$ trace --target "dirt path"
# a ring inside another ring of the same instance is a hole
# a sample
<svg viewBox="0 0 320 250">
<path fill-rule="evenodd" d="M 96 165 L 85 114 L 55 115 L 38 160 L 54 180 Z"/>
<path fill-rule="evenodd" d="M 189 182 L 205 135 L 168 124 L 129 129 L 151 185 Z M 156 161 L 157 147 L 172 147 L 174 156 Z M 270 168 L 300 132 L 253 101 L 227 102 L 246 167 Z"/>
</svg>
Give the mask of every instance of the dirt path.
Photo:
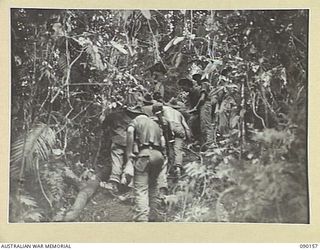
<svg viewBox="0 0 320 250">
<path fill-rule="evenodd" d="M 132 214 L 133 202 L 132 200 L 122 201 L 116 197 L 111 195 L 108 191 L 104 189 L 99 187 L 95 195 L 91 198 L 86 206 L 80 214 L 79 221 L 82 222 L 132 222 Z M 184 158 L 184 164 L 188 163 L 188 162 L 196 160 L 195 156 L 186 151 Z M 168 180 L 169 189 L 170 191 L 175 184 L 171 181 L 173 180 Z"/>
<path fill-rule="evenodd" d="M 79 221 L 82 222 L 131 222 L 131 211 L 133 204 L 129 201 L 121 201 L 117 198 L 108 193 L 106 190 L 99 188 L 96 193 L 94 197 L 91 199 L 83 210 L 80 215 Z"/>
</svg>

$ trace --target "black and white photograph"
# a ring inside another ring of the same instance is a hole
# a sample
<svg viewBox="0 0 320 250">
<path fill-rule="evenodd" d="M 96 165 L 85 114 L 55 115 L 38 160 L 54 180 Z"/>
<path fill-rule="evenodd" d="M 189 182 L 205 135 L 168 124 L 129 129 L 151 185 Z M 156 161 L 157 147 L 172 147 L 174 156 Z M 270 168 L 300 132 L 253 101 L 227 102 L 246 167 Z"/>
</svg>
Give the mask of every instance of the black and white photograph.
<svg viewBox="0 0 320 250">
<path fill-rule="evenodd" d="M 23 8 L 10 8 L 10 149 L 8 223 L 162 222 L 171 223 L 235 223 L 310 224 L 308 157 L 308 107 L 309 9 L 203 9 L 75 9 Z"/>
</svg>

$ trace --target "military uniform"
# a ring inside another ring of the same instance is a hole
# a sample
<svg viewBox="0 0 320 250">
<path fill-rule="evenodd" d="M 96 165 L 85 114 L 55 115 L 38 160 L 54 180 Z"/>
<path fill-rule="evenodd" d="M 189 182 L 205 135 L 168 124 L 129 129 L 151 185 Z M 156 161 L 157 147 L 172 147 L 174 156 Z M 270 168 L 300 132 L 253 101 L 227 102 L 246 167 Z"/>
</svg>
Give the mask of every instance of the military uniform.
<svg viewBox="0 0 320 250">
<path fill-rule="evenodd" d="M 134 167 L 134 188 L 135 198 L 134 221 L 143 222 L 157 220 L 157 206 L 159 203 L 159 175 L 162 169 L 164 162 L 164 157 L 161 151 L 162 149 L 162 131 L 159 125 L 152 119 L 145 115 L 138 115 L 128 126 L 134 129 L 134 139 L 138 146 L 139 152 Z M 128 136 L 130 136 L 129 129 L 128 130 Z"/>
<path fill-rule="evenodd" d="M 176 169 L 177 167 L 181 167 L 183 162 L 183 148 L 186 139 L 190 139 L 190 130 L 182 114 L 178 111 L 173 108 L 168 106 L 164 106 L 163 109 L 163 117 L 169 122 L 170 126 L 171 129 L 174 135 L 174 143 L 170 144 L 169 151 L 169 157 L 170 165 L 174 167 Z"/>
<path fill-rule="evenodd" d="M 162 170 L 161 172 L 160 172 L 158 184 L 159 184 L 159 189 L 162 188 L 164 188 L 166 190 L 168 189 L 167 174 L 167 160 L 166 159 Z M 153 111 L 152 113 L 153 105 L 148 104 L 141 107 L 142 112 L 150 117 L 153 116 Z M 166 143 L 168 143 L 167 141 Z"/>
<path fill-rule="evenodd" d="M 111 168 L 112 166 L 111 174 L 109 180 L 116 183 L 120 182 L 121 175 L 123 171 L 124 160 L 124 156 L 126 148 L 126 131 L 129 124 L 132 120 L 126 113 L 124 110 L 119 112 L 115 112 L 108 115 L 104 122 L 104 127 L 110 131 L 111 141 L 112 141 L 111 148 Z"/>
<path fill-rule="evenodd" d="M 213 140 L 212 117 L 212 106 L 208 95 L 210 91 L 210 84 L 207 82 L 201 82 L 198 86 L 194 86 L 189 93 L 189 104 L 191 109 L 195 108 L 202 94 L 206 95 L 205 96 L 203 104 L 199 107 L 197 111 L 191 115 L 190 120 L 190 125 L 192 130 L 195 137 L 200 139 L 201 145 L 207 142 Z"/>
<path fill-rule="evenodd" d="M 213 132 L 213 128 L 212 109 L 212 105 L 211 101 L 209 97 L 210 88 L 210 84 L 207 82 L 202 82 L 200 86 L 200 93 L 204 93 L 205 95 L 205 99 L 203 104 L 200 108 L 200 118 L 201 138 L 201 144 L 207 143 L 208 142 L 212 142 L 214 137 Z"/>
</svg>

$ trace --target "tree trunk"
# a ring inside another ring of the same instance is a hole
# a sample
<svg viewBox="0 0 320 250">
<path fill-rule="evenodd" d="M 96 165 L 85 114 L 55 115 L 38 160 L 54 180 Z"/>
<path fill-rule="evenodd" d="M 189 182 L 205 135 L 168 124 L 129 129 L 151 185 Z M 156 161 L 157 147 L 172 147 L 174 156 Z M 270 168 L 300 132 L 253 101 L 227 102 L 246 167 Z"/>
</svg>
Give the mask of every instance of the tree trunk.
<svg viewBox="0 0 320 250">
<path fill-rule="evenodd" d="M 65 216 L 64 221 L 68 222 L 76 220 L 86 205 L 88 201 L 95 192 L 97 189 L 99 185 L 99 181 L 97 180 L 89 180 L 83 188 L 81 188 L 73 205 L 70 210 L 69 210 Z"/>
</svg>

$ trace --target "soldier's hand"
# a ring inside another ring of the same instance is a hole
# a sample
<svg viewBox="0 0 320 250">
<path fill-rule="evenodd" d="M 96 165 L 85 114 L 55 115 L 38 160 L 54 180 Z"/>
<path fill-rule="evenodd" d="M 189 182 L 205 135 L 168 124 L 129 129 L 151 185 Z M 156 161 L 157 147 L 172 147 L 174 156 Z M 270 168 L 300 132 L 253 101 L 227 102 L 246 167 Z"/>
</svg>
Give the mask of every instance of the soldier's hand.
<svg viewBox="0 0 320 250">
<path fill-rule="evenodd" d="M 132 177 L 134 174 L 134 166 L 132 160 L 133 159 L 129 159 L 124 166 L 123 174 L 124 173 L 126 175 L 128 175 Z"/>
<path fill-rule="evenodd" d="M 191 131 L 188 129 L 184 132 L 186 132 L 186 138 L 188 142 L 190 142 L 192 137 Z"/>
</svg>

